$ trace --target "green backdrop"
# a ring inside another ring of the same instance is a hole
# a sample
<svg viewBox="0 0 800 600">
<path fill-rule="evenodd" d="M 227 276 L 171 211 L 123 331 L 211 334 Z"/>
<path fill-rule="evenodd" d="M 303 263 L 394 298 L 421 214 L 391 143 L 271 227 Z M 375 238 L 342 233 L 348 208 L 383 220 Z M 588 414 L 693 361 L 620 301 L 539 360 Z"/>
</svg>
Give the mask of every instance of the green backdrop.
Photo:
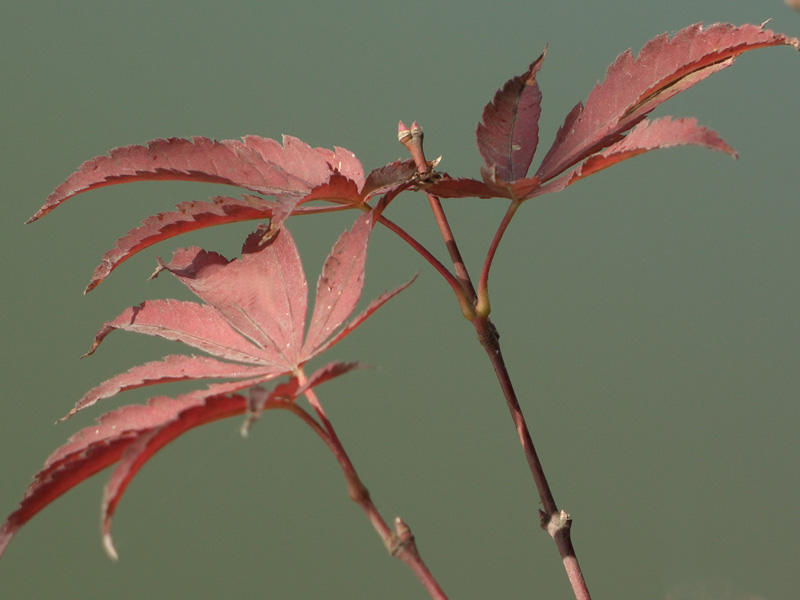
<svg viewBox="0 0 800 600">
<path fill-rule="evenodd" d="M 746 53 L 731 67 L 660 107 L 656 115 L 696 116 L 739 150 L 740 160 L 694 148 L 661 151 L 629 161 L 565 190 L 524 205 L 499 251 L 491 282 L 494 313 L 506 357 L 558 503 L 574 516 L 573 538 L 594 597 L 620 600 L 789 599 L 798 597 L 800 328 L 800 210 L 798 179 L 800 56 L 787 47 Z M 217 228 L 167 242 L 128 261 L 92 294 L 80 296 L 93 268 L 114 240 L 151 213 L 230 189 L 193 184 L 155 183 L 106 188 L 75 198 L 40 223 L 22 226 L 51 190 L 83 161 L 117 146 L 170 136 L 294 135 L 315 146 L 343 146 L 355 152 L 369 170 L 405 154 L 395 137 L 398 118 L 423 124 L 429 156 L 443 155 L 441 168 L 454 175 L 476 176 L 481 163 L 473 137 L 483 106 L 509 77 L 520 73 L 550 43 L 539 81 L 544 95 L 540 152 L 546 150 L 568 110 L 586 95 L 620 51 L 695 22 L 770 23 L 773 30 L 800 35 L 800 15 L 776 0 L 566 2 L 562 0 L 474 2 L 53 2 L 11 0 L 0 19 L 0 184 L 4 203 L 0 383 L 0 513 L 10 514 L 48 453 L 106 409 L 148 397 L 134 392 L 54 426 L 86 389 L 119 371 L 178 349 L 167 342 L 115 333 L 91 359 L 79 360 L 102 322 L 144 299 L 186 294 L 168 277 L 146 282 L 158 256 L 193 243 L 234 256 L 253 223 Z M 287 414 L 267 414 L 243 441 L 235 419 L 189 433 L 154 458 L 131 485 L 114 520 L 119 564 L 106 559 L 97 529 L 104 473 L 64 496 L 23 528 L 0 563 L 0 595 L 4 600 L 132 598 L 424 598 L 424 590 L 400 562 L 389 558 L 364 517 L 348 499 L 337 465 L 317 439 Z M 365 300 L 422 272 L 417 282 L 332 353 L 334 359 L 366 361 L 380 368 L 351 374 L 320 389 L 321 398 L 379 508 L 389 517 L 400 514 L 413 528 L 422 554 L 451 598 L 570 598 L 570 593 L 553 544 L 536 523 L 538 499 L 490 366 L 442 280 L 393 235 L 379 229 L 373 237 Z M 499 201 L 461 200 L 444 203 L 474 274 L 505 205 Z M 313 282 L 327 250 L 354 215 L 290 221 Z M 442 255 L 424 196 L 409 193 L 391 206 L 391 216 Z"/>
</svg>

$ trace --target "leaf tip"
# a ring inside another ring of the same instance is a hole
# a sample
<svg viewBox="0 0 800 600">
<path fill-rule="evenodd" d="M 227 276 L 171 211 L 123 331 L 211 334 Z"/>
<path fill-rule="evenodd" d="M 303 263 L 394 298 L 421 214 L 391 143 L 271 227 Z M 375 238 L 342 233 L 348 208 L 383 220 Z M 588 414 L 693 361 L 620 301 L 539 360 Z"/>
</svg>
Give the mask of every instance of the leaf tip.
<svg viewBox="0 0 800 600">
<path fill-rule="evenodd" d="M 55 425 L 59 425 L 58 424 L 67 420 L 73 416 L 77 411 L 77 409 L 73 407 L 68 413 L 57 420 L 55 421 Z"/>
<path fill-rule="evenodd" d="M 107 531 L 103 533 L 102 545 L 105 552 L 110 559 L 115 562 L 119 562 L 119 557 L 117 552 L 114 546 L 112 537 L 110 531 Z"/>
<path fill-rule="evenodd" d="M 522 78 L 525 85 L 529 86 L 537 84 L 536 77 L 538 72 L 545 58 L 549 44 L 548 42 L 545 46 L 540 56 L 530 64 L 528 70 Z"/>
<path fill-rule="evenodd" d="M 90 292 L 97 287 L 102 280 L 102 278 L 99 279 L 94 277 L 92 279 L 86 287 L 83 292 L 84 296 Z"/>
<path fill-rule="evenodd" d="M 91 355 L 95 352 L 98 347 L 100 343 L 97 339 L 92 344 L 89 350 L 80 357 L 82 359 L 87 357 Z"/>
<path fill-rule="evenodd" d="M 11 540 L 16 532 L 16 530 L 10 523 L 10 519 L 0 527 L 0 557 L 2 557 Z"/>
</svg>

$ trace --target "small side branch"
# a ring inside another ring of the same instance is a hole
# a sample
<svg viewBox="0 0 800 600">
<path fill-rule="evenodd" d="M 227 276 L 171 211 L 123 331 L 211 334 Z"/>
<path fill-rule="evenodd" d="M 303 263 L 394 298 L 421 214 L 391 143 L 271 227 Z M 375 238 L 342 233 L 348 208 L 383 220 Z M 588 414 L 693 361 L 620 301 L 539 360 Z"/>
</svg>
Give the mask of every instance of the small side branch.
<svg viewBox="0 0 800 600">
<path fill-rule="evenodd" d="M 470 302 L 474 305 L 477 299 L 476 293 L 457 244 L 445 214 L 439 198 L 431 194 L 427 194 L 431 208 L 454 267 L 456 275 Z M 425 158 L 422 142 L 424 136 L 421 128 L 416 121 L 412 124 L 410 131 L 401 121 L 399 125 L 398 139 L 410 152 L 420 174 L 428 173 L 436 162 L 430 164 Z M 474 317 L 474 310 L 463 315 L 470 320 Z"/>
<path fill-rule="evenodd" d="M 348 495 L 363 511 L 382 540 L 389 553 L 407 564 L 434 600 L 447 600 L 447 597 L 422 559 L 418 551 L 412 534 L 408 527 L 399 517 L 395 519 L 394 532 L 390 529 L 372 501 L 369 491 L 359 478 L 355 468 L 340 441 L 332 425 L 313 390 L 309 389 L 305 393 L 306 397 L 320 420 L 321 426 L 313 427 L 333 453 L 343 472 L 347 483 Z M 297 374 L 302 386 L 306 383 L 306 377 L 301 373 Z"/>
</svg>

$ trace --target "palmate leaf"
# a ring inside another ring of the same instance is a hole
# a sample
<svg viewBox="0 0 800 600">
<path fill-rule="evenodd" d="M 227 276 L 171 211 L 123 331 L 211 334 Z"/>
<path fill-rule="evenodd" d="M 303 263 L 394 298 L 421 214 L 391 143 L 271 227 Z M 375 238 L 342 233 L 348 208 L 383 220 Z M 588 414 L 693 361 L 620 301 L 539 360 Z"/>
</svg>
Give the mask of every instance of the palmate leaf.
<svg viewBox="0 0 800 600">
<path fill-rule="evenodd" d="M 266 407 L 283 407 L 310 388 L 361 366 L 357 363 L 333 363 L 319 370 L 301 385 L 296 378 L 304 364 L 345 337 L 407 284 L 380 297 L 345 327 L 341 327 L 361 297 L 368 241 L 374 222 L 372 213 L 366 213 L 339 238 L 322 269 L 309 333 L 306 337 L 307 284 L 294 240 L 286 227 L 264 242 L 263 230 L 250 235 L 243 246 L 242 257 L 234 260 L 195 248 L 177 250 L 170 262 L 160 262 L 160 270 L 169 272 L 189 287 L 204 303 L 170 300 L 148 301 L 127 310 L 101 327 L 88 354 L 92 354 L 112 331 L 124 330 L 176 340 L 208 353 L 211 357 L 171 356 L 133 368 L 107 380 L 88 392 L 67 416 L 121 392 L 140 387 L 181 380 L 226 379 L 232 380 L 173 398 L 156 396 L 145 405 L 127 406 L 102 416 L 97 426 L 84 429 L 51 455 L 28 489 L 21 504 L 0 529 L 0 555 L 21 526 L 53 500 L 93 474 L 119 461 L 105 490 L 103 504 L 104 547 L 112 557 L 116 556 L 110 536 L 111 518 L 121 495 L 134 475 L 156 451 L 189 429 L 224 417 L 248 413 L 248 425 Z M 273 380 L 286 375 L 291 379 L 255 402 L 235 392 Z"/>
<path fill-rule="evenodd" d="M 128 309 L 101 327 L 88 353 L 92 353 L 113 330 L 125 330 L 182 342 L 224 361 L 234 361 L 263 369 L 263 376 L 269 378 L 292 372 L 318 354 L 356 306 L 362 292 L 368 242 L 373 224 L 372 213 L 359 216 L 352 229 L 342 234 L 325 262 L 318 282 L 316 303 L 306 337 L 307 284 L 299 254 L 290 232 L 285 228 L 264 243 L 261 231 L 251 234 L 243 246 L 241 259 L 229 260 L 219 254 L 193 247 L 176 251 L 171 262 L 160 262 L 159 271 L 169 271 L 206 303 L 172 300 L 152 300 Z M 245 376 L 249 377 L 254 369 L 247 369 Z"/>
<path fill-rule="evenodd" d="M 294 137 L 283 136 L 283 146 L 274 140 L 247 135 L 243 140 L 214 141 L 198 136 L 190 140 L 175 138 L 153 140 L 145 146 L 134 145 L 114 149 L 108 154 L 87 161 L 49 196 L 46 202 L 28 222 L 37 220 L 77 194 L 108 185 L 151 180 L 180 180 L 228 184 L 275 197 L 275 202 L 246 194 L 241 200 L 218 196 L 210 202 L 188 202 L 179 204 L 173 212 L 162 213 L 149 218 L 116 242 L 115 246 L 104 255 L 85 291 L 91 291 L 121 263 L 148 246 L 182 233 L 216 225 L 248 220 L 269 220 L 275 232 L 290 214 L 317 211 L 304 209 L 299 205 L 317 200 L 356 208 L 368 197 L 360 193 L 366 181 L 361 164 L 352 152 L 337 147 L 333 150 L 311 147 Z"/>
<path fill-rule="evenodd" d="M 413 161 L 397 161 L 372 171 L 366 179 L 361 164 L 351 152 L 337 146 L 334 150 L 313 148 L 291 136 L 284 136 L 282 146 L 273 140 L 248 135 L 242 141 L 230 140 L 219 142 L 199 137 L 188 140 L 176 138 L 153 140 L 145 146 L 128 146 L 114 149 L 106 156 L 97 157 L 85 163 L 52 193 L 45 204 L 28 222 L 37 220 L 70 198 L 80 193 L 108 185 L 153 180 L 185 180 L 228 184 L 275 196 L 275 201 L 245 193 L 240 199 L 224 196 L 213 197 L 210 202 L 195 201 L 179 203 L 174 210 L 149 217 L 121 238 L 103 256 L 84 292 L 94 289 L 120 264 L 147 247 L 180 234 L 218 225 L 250 220 L 270 221 L 271 230 L 276 232 L 290 215 L 326 212 L 337 209 L 302 205 L 314 202 L 328 203 L 341 207 L 357 207 L 376 195 L 407 187 L 416 171 Z"/>
<path fill-rule="evenodd" d="M 483 122 L 479 126 L 479 150 L 484 159 L 483 181 L 443 177 L 425 186 L 425 190 L 442 197 L 499 197 L 523 200 L 560 190 L 574 182 L 611 165 L 646 151 L 691 143 L 732 154 L 733 150 L 712 131 L 700 127 L 692 120 L 657 120 L 647 125 L 641 121 L 658 105 L 734 62 L 735 58 L 746 51 L 769 46 L 787 45 L 800 50 L 800 40 L 765 30 L 764 26 L 716 24 L 704 29 L 700 23 L 681 30 L 671 38 L 666 33 L 648 41 L 634 60 L 631 50 L 622 53 L 609 68 L 604 81 L 595 86 L 585 104 L 579 102 L 567 116 L 552 145 L 533 177 L 524 177 L 520 161 L 515 162 L 512 150 L 526 148 L 531 154 L 536 145 L 536 128 L 529 125 L 532 138 L 526 142 L 513 137 L 511 125 L 515 98 L 521 103 L 521 83 L 526 76 L 511 79 L 485 109 Z M 535 77 L 541 62 L 542 56 L 532 64 L 526 75 Z M 641 122 L 641 127 L 627 133 Z M 635 136 L 626 142 L 625 135 Z M 575 168 L 555 180 L 571 167 Z"/>
<path fill-rule="evenodd" d="M 241 259 L 229 260 L 216 253 L 190 248 L 176 251 L 169 263 L 161 263 L 161 267 L 175 276 L 205 302 L 231 327 L 237 337 L 246 340 L 253 350 L 256 362 L 273 365 L 291 371 L 300 365 L 299 355 L 305 326 L 307 298 L 307 284 L 297 248 L 288 230 L 284 230 L 262 245 L 263 233 L 257 232 L 250 235 L 243 246 Z"/>
</svg>

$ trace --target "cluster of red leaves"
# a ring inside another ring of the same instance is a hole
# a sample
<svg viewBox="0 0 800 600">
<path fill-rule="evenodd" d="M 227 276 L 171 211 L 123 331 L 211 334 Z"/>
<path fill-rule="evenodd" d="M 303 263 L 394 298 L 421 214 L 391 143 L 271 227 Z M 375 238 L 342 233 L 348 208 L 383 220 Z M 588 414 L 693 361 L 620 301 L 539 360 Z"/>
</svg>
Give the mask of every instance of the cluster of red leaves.
<svg viewBox="0 0 800 600">
<path fill-rule="evenodd" d="M 103 502 L 104 541 L 111 556 L 110 525 L 114 509 L 131 478 L 156 451 L 188 429 L 225 417 L 289 406 L 304 390 L 352 369 L 356 364 L 332 363 L 301 384 L 298 369 L 345 336 L 400 289 L 378 298 L 363 314 L 342 328 L 361 295 L 368 238 L 376 216 L 369 212 L 339 239 L 323 268 L 317 287 L 316 305 L 307 331 L 305 326 L 307 285 L 294 241 L 282 225 L 288 216 L 353 208 L 368 210 L 369 199 L 381 194 L 386 202 L 404 190 L 420 186 L 441 197 L 507 198 L 518 202 L 556 191 L 623 160 L 654 149 L 690 144 L 736 155 L 724 141 L 692 119 L 644 119 L 657 105 L 731 64 L 740 53 L 761 47 L 788 45 L 800 50 L 800 42 L 757 26 L 716 24 L 706 29 L 694 24 L 670 38 L 664 33 L 647 43 L 635 59 L 630 51 L 623 52 L 586 99 L 571 110 L 533 177 L 527 175 L 537 147 L 541 97 L 536 77 L 545 58 L 544 52 L 523 75 L 509 80 L 485 108 L 477 132 L 478 149 L 485 162 L 481 180 L 453 178 L 445 174 L 418 179 L 413 161 L 396 161 L 365 175 L 361 164 L 349 150 L 313 148 L 290 136 L 282 143 L 251 135 L 240 141 L 212 141 L 204 138 L 154 140 L 146 146 L 126 146 L 86 162 L 53 192 L 31 221 L 38 219 L 74 195 L 106 185 L 147 180 L 187 180 L 228 184 L 275 198 L 271 201 L 252 194 L 179 204 L 175 210 L 152 216 L 119 240 L 103 257 L 86 290 L 92 290 L 119 264 L 147 246 L 188 231 L 243 220 L 270 220 L 270 229 L 250 235 L 238 260 L 194 248 L 177 250 L 171 262 L 159 265 L 185 283 L 205 304 L 172 300 L 144 302 L 102 326 L 89 353 L 115 328 L 181 341 L 210 355 L 205 357 L 175 355 L 131 369 L 90 390 L 69 414 L 126 390 L 171 381 L 223 378 L 231 381 L 172 398 L 154 397 L 144 406 L 127 406 L 102 416 L 97 425 L 80 431 L 50 456 L 29 487 L 21 504 L 0 529 L 0 555 L 21 525 L 61 494 L 98 471 L 118 462 L 105 491 Z M 269 392 L 253 386 L 287 375 L 290 380 Z"/>
</svg>

